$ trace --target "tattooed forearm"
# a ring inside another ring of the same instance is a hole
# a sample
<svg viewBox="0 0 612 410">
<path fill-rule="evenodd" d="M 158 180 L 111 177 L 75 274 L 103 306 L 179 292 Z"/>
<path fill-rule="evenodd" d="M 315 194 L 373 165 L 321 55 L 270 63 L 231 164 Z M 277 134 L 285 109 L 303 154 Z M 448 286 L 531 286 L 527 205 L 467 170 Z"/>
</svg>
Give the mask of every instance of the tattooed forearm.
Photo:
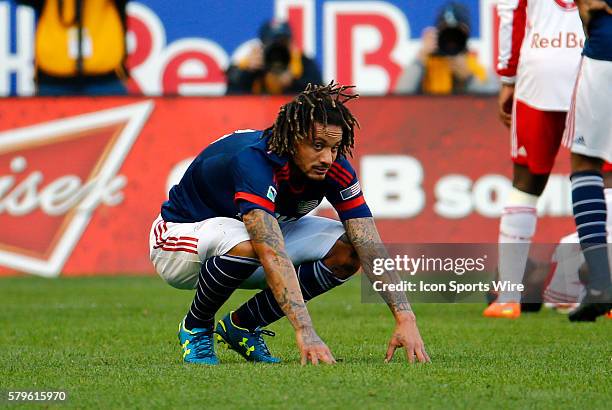
<svg viewBox="0 0 612 410">
<path fill-rule="evenodd" d="M 308 327 L 310 328 L 305 328 L 302 333 L 302 340 L 305 344 L 312 345 L 323 345 L 324 343 L 315 331 L 313 327 Z"/>
<path fill-rule="evenodd" d="M 348 237 L 358 254 L 364 272 L 371 281 L 377 280 L 386 283 L 400 283 L 401 279 L 395 271 L 387 272 L 380 276 L 374 275 L 373 270 L 373 261 L 378 258 L 390 258 L 382 243 L 374 222 L 373 218 L 357 218 L 345 221 L 344 226 Z M 379 293 L 388 305 L 392 312 L 396 315 L 402 312 L 409 312 L 412 310 L 405 293 L 400 292 L 383 291 Z"/>
<path fill-rule="evenodd" d="M 253 243 L 265 244 L 276 250 L 284 250 L 284 241 L 277 220 L 267 213 L 258 209 L 256 209 L 243 216 L 243 221 Z"/>
<path fill-rule="evenodd" d="M 249 234 L 252 245 L 264 268 L 268 284 L 272 291 L 277 302 L 295 329 L 312 327 L 312 323 L 301 292 L 294 267 L 284 248 L 284 240 L 277 220 L 269 214 L 257 208 L 243 216 L 243 221 Z"/>
</svg>

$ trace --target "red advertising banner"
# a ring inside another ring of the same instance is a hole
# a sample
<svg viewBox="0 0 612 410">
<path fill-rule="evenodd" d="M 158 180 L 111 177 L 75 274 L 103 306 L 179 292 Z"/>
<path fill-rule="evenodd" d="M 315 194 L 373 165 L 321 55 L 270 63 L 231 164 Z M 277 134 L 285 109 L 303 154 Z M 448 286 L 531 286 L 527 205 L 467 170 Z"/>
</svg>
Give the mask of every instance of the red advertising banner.
<svg viewBox="0 0 612 410">
<path fill-rule="evenodd" d="M 1 99 L 0 107 L 0 274 L 23 272 L 45 276 L 95 274 L 153 273 L 148 256 L 148 233 L 170 186 L 178 180 L 193 157 L 212 141 L 236 129 L 263 129 L 272 123 L 284 98 L 226 97 L 222 98 L 59 98 Z M 509 133 L 497 120 L 495 100 L 469 97 L 419 98 L 386 97 L 358 99 L 350 104 L 361 125 L 352 162 L 359 172 L 366 198 L 376 217 L 385 242 L 493 242 L 497 240 L 498 218 L 510 185 Z M 537 241 L 552 243 L 572 230 L 570 192 L 567 175 L 569 154 L 562 150 L 548 187 L 540 202 Z M 323 206 L 319 214 L 333 217 L 333 209 Z"/>
</svg>

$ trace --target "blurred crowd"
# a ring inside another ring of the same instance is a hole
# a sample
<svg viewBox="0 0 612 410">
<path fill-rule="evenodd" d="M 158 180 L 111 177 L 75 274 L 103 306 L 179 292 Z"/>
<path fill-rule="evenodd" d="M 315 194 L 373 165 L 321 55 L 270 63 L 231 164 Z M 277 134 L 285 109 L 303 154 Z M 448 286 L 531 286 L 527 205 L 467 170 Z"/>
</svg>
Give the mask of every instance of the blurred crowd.
<svg viewBox="0 0 612 410">
<path fill-rule="evenodd" d="M 17 0 L 18 3 L 34 7 L 38 16 L 35 39 L 35 81 L 37 95 L 124 95 L 129 74 L 126 68 L 127 49 L 126 42 L 126 0 Z M 417 56 L 405 66 L 393 92 L 399 94 L 418 94 L 441 95 L 472 93 L 495 93 L 498 89 L 497 77 L 485 68 L 469 45 L 471 30 L 469 9 L 462 3 L 450 2 L 443 6 L 432 26 L 423 31 Z M 308 83 L 323 84 L 320 67 L 312 57 L 304 54 L 294 42 L 290 26 L 286 21 L 269 20 L 260 26 L 257 40 L 251 42 L 249 50 L 231 61 L 226 73 L 228 95 L 251 94 L 264 95 L 295 94 L 303 90 Z"/>
</svg>

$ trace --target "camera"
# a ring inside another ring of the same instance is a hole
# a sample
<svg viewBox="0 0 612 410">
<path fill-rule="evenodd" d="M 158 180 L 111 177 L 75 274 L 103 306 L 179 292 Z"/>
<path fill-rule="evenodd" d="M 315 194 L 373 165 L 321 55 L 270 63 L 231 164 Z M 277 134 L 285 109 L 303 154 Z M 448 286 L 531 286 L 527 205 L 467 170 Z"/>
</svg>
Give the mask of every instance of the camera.
<svg viewBox="0 0 612 410">
<path fill-rule="evenodd" d="M 276 73 L 280 73 L 287 70 L 291 57 L 290 53 L 291 29 L 287 22 L 272 20 L 263 25 L 260 29 L 259 36 L 263 46 L 264 58 L 264 66 L 266 71 Z"/>
<path fill-rule="evenodd" d="M 449 2 L 441 10 L 436 20 L 436 27 L 438 31 L 438 50 L 437 54 L 444 56 L 455 56 L 467 51 L 467 45 L 470 29 L 469 11 L 464 4 L 456 2 Z"/>
<path fill-rule="evenodd" d="M 290 51 L 285 41 L 274 41 L 264 47 L 264 65 L 266 70 L 275 73 L 280 73 L 287 70 L 290 60 Z"/>
<path fill-rule="evenodd" d="M 438 54 L 445 56 L 454 56 L 463 53 L 467 51 L 467 43 L 468 37 L 466 31 L 458 27 L 448 27 L 439 31 L 438 36 Z"/>
</svg>

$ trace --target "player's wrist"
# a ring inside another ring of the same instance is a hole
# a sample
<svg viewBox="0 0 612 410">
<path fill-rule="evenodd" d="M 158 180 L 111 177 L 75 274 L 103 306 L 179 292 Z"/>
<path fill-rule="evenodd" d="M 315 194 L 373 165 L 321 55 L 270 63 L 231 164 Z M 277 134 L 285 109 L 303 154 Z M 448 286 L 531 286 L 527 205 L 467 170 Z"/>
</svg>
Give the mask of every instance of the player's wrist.
<svg viewBox="0 0 612 410">
<path fill-rule="evenodd" d="M 296 333 L 305 333 L 310 332 L 315 330 L 311 321 L 306 321 L 302 323 L 298 323 L 294 325 L 294 329 Z"/>
<path fill-rule="evenodd" d="M 312 325 L 304 327 L 296 328 L 295 333 L 296 337 L 298 341 L 305 344 L 309 344 L 316 343 L 321 341 L 313 326 Z"/>
<path fill-rule="evenodd" d="M 412 311 L 403 311 L 401 312 L 395 312 L 394 316 L 395 316 L 396 323 L 399 325 L 405 323 L 415 323 L 416 321 L 416 317 Z"/>
</svg>

